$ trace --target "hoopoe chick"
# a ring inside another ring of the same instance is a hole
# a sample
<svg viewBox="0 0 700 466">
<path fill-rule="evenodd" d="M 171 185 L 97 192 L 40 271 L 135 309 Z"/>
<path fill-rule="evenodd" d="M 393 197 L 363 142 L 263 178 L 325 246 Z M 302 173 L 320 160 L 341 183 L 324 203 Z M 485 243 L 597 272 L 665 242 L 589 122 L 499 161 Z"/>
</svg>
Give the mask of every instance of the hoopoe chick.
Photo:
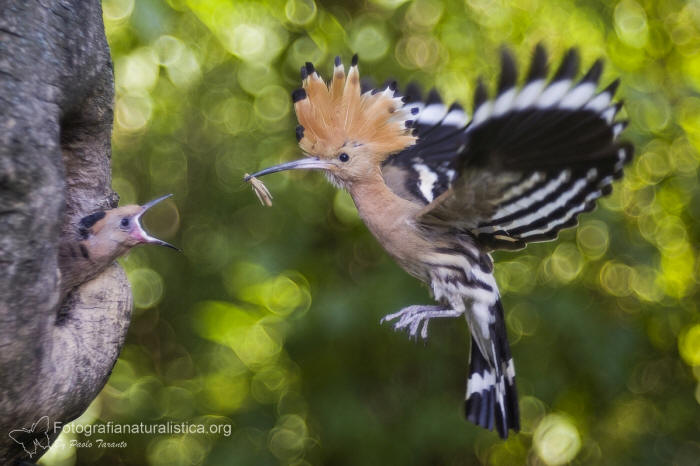
<svg viewBox="0 0 700 466">
<path fill-rule="evenodd" d="M 64 239 L 59 248 L 59 266 L 61 273 L 61 296 L 65 297 L 71 289 L 87 281 L 99 273 L 121 256 L 127 253 L 131 248 L 140 244 L 155 244 L 179 250 L 174 246 L 157 238 L 151 236 L 146 232 L 141 223 L 142 217 L 150 208 L 173 195 L 169 194 L 151 201 L 141 206 L 137 205 L 130 205 L 108 210 L 102 210 L 83 217 L 74 227 L 71 237 Z"/>
<path fill-rule="evenodd" d="M 596 93 L 603 65 L 598 60 L 577 83 L 579 60 L 576 50 L 569 50 L 552 78 L 548 80 L 547 56 L 542 46 L 537 46 L 526 81 L 518 87 L 515 61 L 506 50 L 502 55 L 502 69 L 496 97 L 490 100 L 483 84 L 476 86 L 473 118 L 469 119 L 460 105 L 445 106 L 434 90 L 424 102 L 415 90 L 402 100 L 393 84 L 380 91 L 361 93 L 356 55 L 347 76 L 338 58 L 330 85 L 326 85 L 309 62 L 302 70 L 303 88 L 291 94 L 299 122 L 295 135 L 307 157 L 253 173 L 257 177 L 287 169 L 322 169 L 333 183 L 348 190 L 363 221 L 389 254 L 409 273 L 429 285 L 438 305 L 412 305 L 382 319 L 394 322 L 395 329 L 404 329 L 413 337 L 427 338 L 430 319 L 464 316 L 470 329 L 472 342 L 464 412 L 469 420 L 506 438 L 510 429 L 518 431 L 520 425 L 514 366 L 507 338 L 504 314 L 489 252 L 495 249 L 522 249 L 527 243 L 554 239 L 562 228 L 576 226 L 578 214 L 594 209 L 596 199 L 610 192 L 612 180 L 622 175 L 622 166 L 632 158 L 632 146 L 616 139 L 627 123 L 614 120 L 621 104 L 611 102 L 618 82 Z"/>
</svg>

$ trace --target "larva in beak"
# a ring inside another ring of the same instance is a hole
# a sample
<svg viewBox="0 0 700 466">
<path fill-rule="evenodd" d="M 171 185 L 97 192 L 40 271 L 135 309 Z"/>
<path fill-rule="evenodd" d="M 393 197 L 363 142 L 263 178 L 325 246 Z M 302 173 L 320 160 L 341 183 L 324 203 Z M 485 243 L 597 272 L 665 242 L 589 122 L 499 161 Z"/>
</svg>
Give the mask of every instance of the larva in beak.
<svg viewBox="0 0 700 466">
<path fill-rule="evenodd" d="M 272 196 L 270 192 L 263 182 L 253 176 L 246 173 L 244 179 L 244 180 L 250 184 L 254 192 L 260 201 L 262 205 L 267 206 L 272 206 Z"/>
</svg>

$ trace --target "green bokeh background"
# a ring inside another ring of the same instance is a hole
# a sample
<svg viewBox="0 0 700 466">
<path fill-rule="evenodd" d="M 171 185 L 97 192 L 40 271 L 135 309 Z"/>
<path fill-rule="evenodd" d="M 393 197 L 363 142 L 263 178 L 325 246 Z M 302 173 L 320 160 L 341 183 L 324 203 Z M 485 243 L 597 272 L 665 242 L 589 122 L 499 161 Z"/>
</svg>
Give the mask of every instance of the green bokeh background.
<svg viewBox="0 0 700 466">
<path fill-rule="evenodd" d="M 126 344 L 106 388 L 75 425 L 188 423 L 229 425 L 230 435 L 175 434 L 91 435 L 65 433 L 41 464 L 201 465 L 548 464 L 687 465 L 700 463 L 700 320 L 698 314 L 700 203 L 698 173 L 700 138 L 700 1 L 379 0 L 354 3 L 289 0 L 246 2 L 215 0 L 103 0 L 105 25 L 114 60 L 117 91 L 113 143 L 113 185 L 125 205 L 172 192 L 175 198 L 154 210 L 145 221 L 153 233 L 184 248 L 183 255 L 160 247 L 139 248 L 121 261 L 131 278 L 136 306 Z M 523 430 L 506 441 L 465 421 L 461 412 L 468 358 L 467 331 L 464 320 L 433 322 L 429 344 L 415 344 L 378 320 L 406 305 L 431 302 L 427 289 L 406 274 L 385 255 L 358 218 L 348 194 L 336 191 L 317 173 L 283 173 L 264 179 L 275 197 L 272 208 L 263 208 L 241 178 L 244 173 L 298 157 L 290 92 L 300 85 L 298 69 L 309 60 L 328 78 L 334 56 L 359 53 L 361 74 L 380 83 L 389 78 L 438 88 L 448 102 L 459 100 L 470 110 L 474 84 L 479 74 L 495 86 L 500 45 L 510 46 L 523 69 L 537 41 L 546 45 L 555 64 L 569 46 L 579 46 L 585 68 L 602 55 L 606 63 L 603 84 L 621 76 L 622 117 L 631 121 L 622 138 L 634 141 L 637 153 L 624 178 L 594 213 L 582 215 L 579 229 L 564 232 L 557 242 L 532 245 L 522 252 L 494 254 L 518 376 Z M 126 441 L 125 448 L 75 447 L 70 441 Z"/>
</svg>

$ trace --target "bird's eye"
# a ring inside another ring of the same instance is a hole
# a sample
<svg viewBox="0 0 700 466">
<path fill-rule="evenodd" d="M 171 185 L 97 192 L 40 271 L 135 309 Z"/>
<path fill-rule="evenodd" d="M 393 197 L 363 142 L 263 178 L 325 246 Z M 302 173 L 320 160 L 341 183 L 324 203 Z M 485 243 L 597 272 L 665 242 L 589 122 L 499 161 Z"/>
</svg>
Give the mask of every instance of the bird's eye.
<svg viewBox="0 0 700 466">
<path fill-rule="evenodd" d="M 128 227 L 130 222 L 129 218 L 127 217 L 123 218 L 122 218 L 121 222 L 121 226 L 124 227 Z"/>
<path fill-rule="evenodd" d="M 346 153 L 341 153 L 339 156 L 339 160 L 342 162 L 346 162 L 349 161 L 350 156 Z"/>
</svg>

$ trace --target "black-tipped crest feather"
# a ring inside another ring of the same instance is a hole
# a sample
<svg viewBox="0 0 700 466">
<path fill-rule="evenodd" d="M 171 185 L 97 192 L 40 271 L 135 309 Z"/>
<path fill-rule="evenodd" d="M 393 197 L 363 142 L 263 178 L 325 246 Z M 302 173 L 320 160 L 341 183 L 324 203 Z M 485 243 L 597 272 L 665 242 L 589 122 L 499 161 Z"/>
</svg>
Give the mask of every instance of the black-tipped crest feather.
<svg viewBox="0 0 700 466">
<path fill-rule="evenodd" d="M 99 211 L 92 214 L 86 216 L 81 219 L 79 223 L 82 228 L 88 229 L 93 227 L 95 223 L 105 217 L 106 213 L 105 211 Z"/>
<path fill-rule="evenodd" d="M 307 96 L 306 91 L 302 88 L 294 90 L 291 95 L 293 103 L 295 103 L 306 98 Z"/>
</svg>

